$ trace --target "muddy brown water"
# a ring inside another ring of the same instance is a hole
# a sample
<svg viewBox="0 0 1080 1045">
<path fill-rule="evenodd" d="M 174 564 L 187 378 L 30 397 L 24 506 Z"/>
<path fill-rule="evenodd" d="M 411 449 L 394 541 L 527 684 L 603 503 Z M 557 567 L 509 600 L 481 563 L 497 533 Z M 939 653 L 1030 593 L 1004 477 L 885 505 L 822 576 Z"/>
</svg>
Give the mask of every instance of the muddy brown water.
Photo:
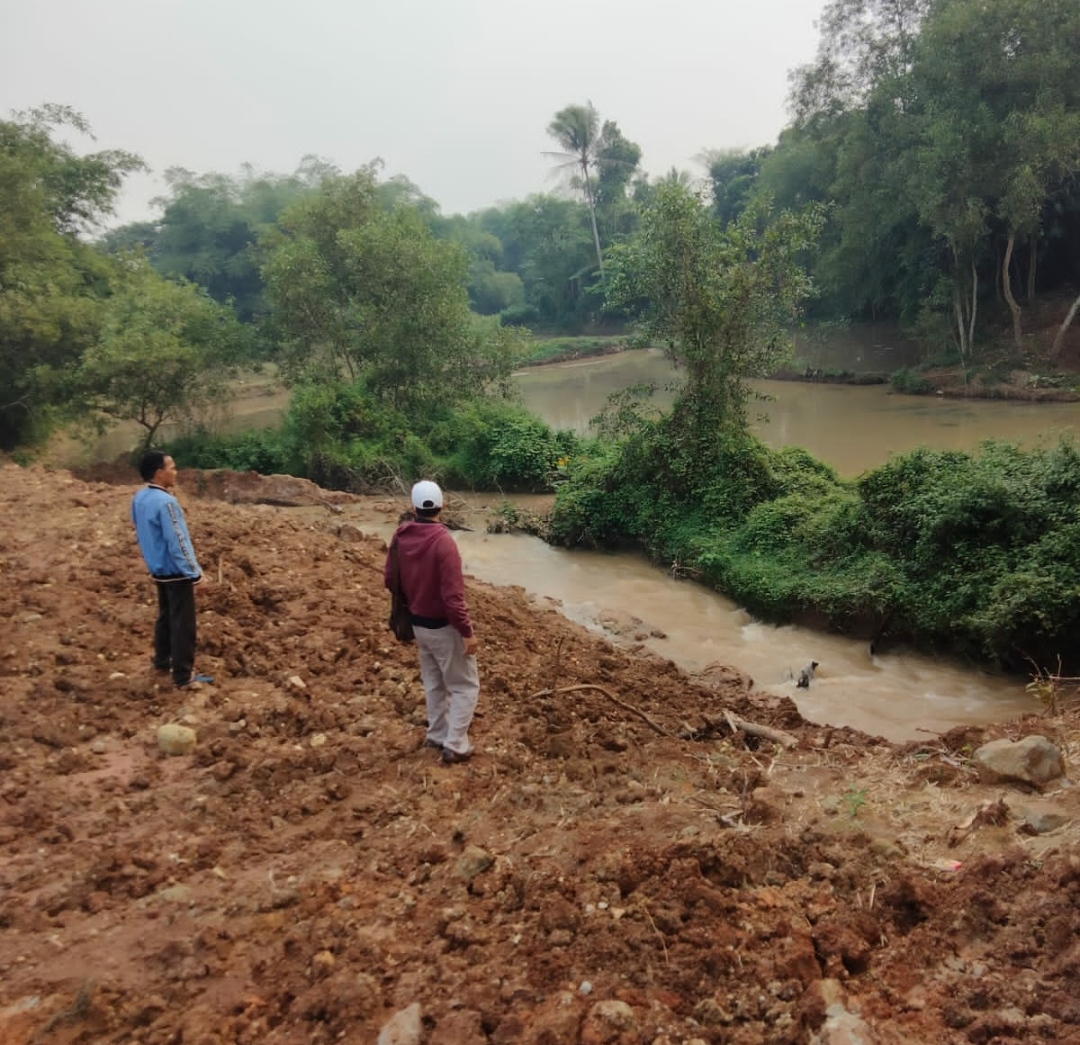
<svg viewBox="0 0 1080 1045">
<path fill-rule="evenodd" d="M 664 637 L 647 637 L 639 643 L 689 671 L 699 671 L 714 661 L 735 666 L 753 678 L 756 689 L 792 696 L 804 717 L 815 722 L 850 726 L 897 741 L 927 738 L 926 731 L 944 732 L 956 725 L 1003 721 L 1033 710 L 1033 699 L 1016 679 L 997 677 L 961 664 L 902 651 L 872 656 L 868 644 L 795 626 L 773 626 L 757 621 L 728 598 L 689 581 L 676 579 L 635 554 L 565 551 L 523 534 L 493 535 L 482 530 L 482 509 L 496 507 L 503 499 L 461 493 L 455 498 L 477 512 L 477 529 L 454 532 L 467 573 L 493 584 L 519 586 L 543 604 L 554 605 L 567 617 L 621 645 L 637 645 L 639 640 L 606 632 L 600 619 L 611 614 L 636 616 L 642 623 L 641 631 L 661 631 Z M 806 690 L 795 687 L 799 670 L 811 660 L 819 663 L 814 680 Z M 389 540 L 393 525 L 364 526 Z M 513 496 L 512 500 L 529 508 L 532 498 Z M 482 643 L 482 622 L 476 622 Z"/>
<path fill-rule="evenodd" d="M 554 600 L 568 617 L 596 630 L 603 610 L 628 612 L 667 635 L 644 644 L 691 671 L 717 660 L 731 664 L 751 675 L 760 689 L 790 693 L 807 719 L 851 726 L 900 741 L 958 725 L 1004 720 L 1033 709 L 1022 680 L 998 678 L 962 665 L 899 651 L 873 657 L 864 643 L 797 627 L 773 627 L 757 622 L 729 600 L 689 582 L 676 580 L 636 555 L 568 552 L 523 535 L 490 536 L 478 530 L 457 535 L 468 572 L 494 584 L 517 584 L 540 599 Z M 774 400 L 755 404 L 758 432 L 770 446 L 799 445 L 834 466 L 841 475 L 856 475 L 916 446 L 969 450 L 988 438 L 1005 438 L 1031 446 L 1075 432 L 1080 404 L 1035 404 L 995 401 L 967 401 L 892 395 L 887 386 L 835 386 L 786 382 L 758 382 L 755 389 Z M 526 405 L 554 426 L 585 433 L 611 392 L 642 381 L 670 386 L 676 376 L 661 353 L 644 350 L 524 371 L 516 377 Z M 230 429 L 276 423 L 287 405 L 287 396 L 268 387 L 249 387 L 233 406 Z M 822 355 L 821 365 L 881 369 L 892 346 L 880 344 L 840 360 Z M 91 450 L 93 459 L 111 459 L 131 446 L 131 433 L 116 431 Z M 810 688 L 796 689 L 793 678 L 810 659 L 820 663 Z M 500 498 L 468 497 L 477 506 Z M 669 403 L 674 391 L 669 388 L 657 401 Z"/>
<path fill-rule="evenodd" d="M 1080 424 L 1080 403 L 1034 403 L 987 400 L 962 400 L 933 396 L 894 395 L 889 385 L 852 386 L 780 381 L 752 381 L 754 391 L 765 398 L 750 402 L 750 413 L 759 436 L 772 447 L 799 446 L 832 465 L 841 476 L 854 476 L 920 446 L 954 450 L 972 450 L 987 439 L 1008 439 L 1029 447 L 1055 441 L 1063 435 L 1075 435 Z M 555 427 L 585 435 L 610 394 L 635 384 L 653 383 L 658 389 L 653 400 L 661 407 L 672 402 L 677 374 L 659 351 L 640 350 L 616 355 L 532 369 L 516 375 L 526 406 Z"/>
</svg>

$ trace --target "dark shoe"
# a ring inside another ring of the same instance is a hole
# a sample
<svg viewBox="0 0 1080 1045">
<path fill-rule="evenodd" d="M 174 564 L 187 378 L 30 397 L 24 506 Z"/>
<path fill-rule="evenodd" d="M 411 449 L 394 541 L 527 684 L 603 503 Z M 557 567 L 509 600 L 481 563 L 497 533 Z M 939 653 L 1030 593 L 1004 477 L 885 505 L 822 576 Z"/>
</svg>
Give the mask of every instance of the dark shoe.
<svg viewBox="0 0 1080 1045">
<path fill-rule="evenodd" d="M 213 677 L 195 673 L 187 681 L 175 683 L 177 688 L 184 688 L 194 683 L 213 683 Z"/>
<path fill-rule="evenodd" d="M 444 747 L 442 751 L 441 762 L 448 765 L 468 762 L 472 756 L 472 752 L 462 753 L 456 752 Z"/>
<path fill-rule="evenodd" d="M 430 739 L 425 739 L 422 745 L 422 749 L 432 749 L 441 752 L 444 750 L 443 745 Z"/>
</svg>

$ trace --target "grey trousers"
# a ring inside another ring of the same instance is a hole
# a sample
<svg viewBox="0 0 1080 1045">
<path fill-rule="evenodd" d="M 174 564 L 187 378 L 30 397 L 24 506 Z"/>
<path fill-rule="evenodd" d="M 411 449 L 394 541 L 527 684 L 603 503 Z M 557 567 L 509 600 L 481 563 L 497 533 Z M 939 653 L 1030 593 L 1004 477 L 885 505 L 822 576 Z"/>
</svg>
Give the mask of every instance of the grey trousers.
<svg viewBox="0 0 1080 1045">
<path fill-rule="evenodd" d="M 464 654 L 464 640 L 455 628 L 447 626 L 436 629 L 415 627 L 415 637 L 426 701 L 428 740 L 458 754 L 468 754 L 473 750 L 468 734 L 479 695 L 479 679 L 476 658 Z"/>
</svg>

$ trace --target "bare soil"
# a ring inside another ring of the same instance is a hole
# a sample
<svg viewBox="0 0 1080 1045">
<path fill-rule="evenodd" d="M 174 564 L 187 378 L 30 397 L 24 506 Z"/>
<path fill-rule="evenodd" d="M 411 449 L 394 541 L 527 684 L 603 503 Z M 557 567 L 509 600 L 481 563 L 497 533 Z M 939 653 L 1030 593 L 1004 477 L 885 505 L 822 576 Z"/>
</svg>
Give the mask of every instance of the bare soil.
<svg viewBox="0 0 1080 1045">
<path fill-rule="evenodd" d="M 918 1043 L 1080 1042 L 1080 795 L 1062 782 L 1048 796 L 977 782 L 969 755 L 992 735 L 1045 734 L 1075 758 L 1080 732 L 1076 711 L 987 729 L 960 729 L 907 746 L 803 721 L 789 699 L 754 691 L 736 668 L 687 677 L 670 662 L 584 631 L 520 591 L 467 584 L 479 636 L 483 694 L 472 734 L 479 750 L 471 762 L 446 768 L 425 748 L 423 699 L 413 649 L 391 641 L 381 574 L 385 543 L 334 514 L 335 494 L 307 491 L 323 515 L 231 501 L 286 500 L 258 480 L 183 474 L 181 495 L 209 584 L 200 593 L 200 668 L 217 683 L 179 692 L 149 671 L 153 592 L 136 551 L 127 512 L 134 486 L 6 465 L 0 471 L 0 942 L 0 1043 L 420 1043 L 435 1045 Z M 157 729 L 178 722 L 198 733 L 190 754 L 161 754 Z M 1054 831 L 1034 835 L 1023 810 L 1049 802 L 1065 819 Z M 791 734 L 793 748 L 732 728 L 724 714 Z M 367 500 L 367 519 L 393 520 L 402 504 Z M 414 1003 L 420 1007 L 419 1035 L 388 1020 Z"/>
</svg>

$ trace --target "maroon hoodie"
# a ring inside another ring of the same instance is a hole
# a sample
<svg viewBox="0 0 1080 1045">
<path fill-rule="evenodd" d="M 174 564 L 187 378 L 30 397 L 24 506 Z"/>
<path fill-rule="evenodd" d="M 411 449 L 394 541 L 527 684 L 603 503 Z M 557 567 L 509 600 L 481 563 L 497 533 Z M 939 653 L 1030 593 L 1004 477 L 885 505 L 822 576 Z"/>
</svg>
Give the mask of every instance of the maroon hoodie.
<svg viewBox="0 0 1080 1045">
<path fill-rule="evenodd" d="M 402 589 L 411 614 L 428 619 L 445 619 L 466 639 L 474 634 L 465 599 L 461 559 L 456 543 L 444 525 L 434 521 L 406 521 L 399 526 L 394 537 L 398 544 L 398 557 Z M 388 554 L 384 571 L 384 581 L 388 589 L 391 583 L 391 560 Z"/>
</svg>

